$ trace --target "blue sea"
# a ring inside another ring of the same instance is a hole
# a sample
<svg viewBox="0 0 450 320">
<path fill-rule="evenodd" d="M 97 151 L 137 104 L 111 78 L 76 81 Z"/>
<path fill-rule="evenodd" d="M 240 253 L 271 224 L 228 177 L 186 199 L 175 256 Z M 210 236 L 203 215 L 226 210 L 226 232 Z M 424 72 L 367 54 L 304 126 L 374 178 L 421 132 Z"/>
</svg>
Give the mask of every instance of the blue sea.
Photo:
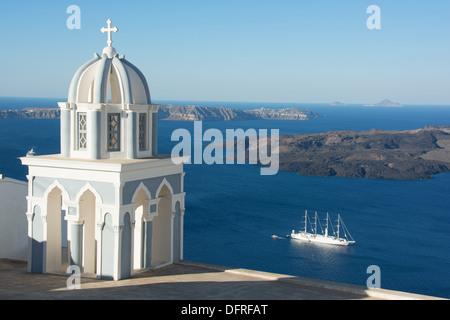
<svg viewBox="0 0 450 320">
<path fill-rule="evenodd" d="M 368 278 L 367 268 L 372 265 L 380 266 L 382 288 L 450 298 L 450 173 L 440 174 L 430 181 L 416 181 L 353 179 L 334 177 L 303 177 L 291 172 L 281 172 L 273 176 L 260 176 L 260 167 L 249 165 L 186 165 L 185 189 L 186 197 L 184 259 L 239 268 L 245 268 L 365 286 Z M 298 134 L 342 130 L 368 130 L 372 129 L 403 130 L 423 128 L 427 125 L 450 125 L 450 106 L 406 106 L 402 108 L 374 108 L 355 105 L 337 107 L 321 104 L 210 102 L 184 101 L 157 101 L 163 103 L 227 107 L 250 109 L 262 107 L 298 107 L 319 113 L 324 117 L 306 121 L 269 121 L 203 122 L 203 129 L 216 128 L 223 132 L 227 129 L 279 129 L 281 134 Z M 17 159 L 33 147 L 38 154 L 59 153 L 59 120 L 0 119 L 0 172 L 8 177 L 25 180 L 26 170 Z M 283 236 L 302 227 L 304 210 L 316 211 L 336 217 L 340 213 L 357 244 L 347 247 L 319 246 L 283 238 L 274 240 L 271 235 Z M 176 143 L 169 140 L 174 129 L 185 128 L 193 132 L 193 122 L 159 121 L 159 152 L 168 154 Z M 0 98 L 0 109 L 27 107 L 56 107 L 56 101 L 65 99 L 36 99 Z"/>
</svg>

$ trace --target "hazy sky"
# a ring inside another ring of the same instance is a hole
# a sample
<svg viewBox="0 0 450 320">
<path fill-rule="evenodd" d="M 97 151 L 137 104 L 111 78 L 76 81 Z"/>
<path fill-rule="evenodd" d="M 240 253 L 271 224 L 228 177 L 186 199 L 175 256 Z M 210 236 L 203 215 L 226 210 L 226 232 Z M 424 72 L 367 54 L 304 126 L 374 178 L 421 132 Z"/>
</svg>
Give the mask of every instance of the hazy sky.
<svg viewBox="0 0 450 320">
<path fill-rule="evenodd" d="M 18 0 L 0 2 L 0 96 L 43 97 L 66 97 L 71 78 L 78 68 L 106 46 L 107 37 L 100 32 L 109 17 L 120 30 L 113 35 L 114 47 L 146 74 L 153 100 L 245 101 L 264 102 L 309 102 L 328 103 L 336 100 L 351 103 L 375 103 L 385 98 L 405 104 L 450 104 L 450 1 L 446 0 L 240 0 L 171 0 L 149 1 L 137 0 L 115 1 Z M 365 11 L 373 3 L 381 8 L 381 30 L 369 30 L 365 24 L 370 15 Z M 68 6 L 75 4 L 81 9 L 81 29 L 69 30 L 66 25 Z"/>
</svg>

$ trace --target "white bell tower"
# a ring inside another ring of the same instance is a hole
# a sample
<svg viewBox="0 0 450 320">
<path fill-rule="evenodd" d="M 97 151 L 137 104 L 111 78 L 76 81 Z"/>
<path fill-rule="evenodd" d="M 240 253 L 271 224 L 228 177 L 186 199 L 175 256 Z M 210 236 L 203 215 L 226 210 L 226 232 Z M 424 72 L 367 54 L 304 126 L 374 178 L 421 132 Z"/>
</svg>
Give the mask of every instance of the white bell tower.
<svg viewBox="0 0 450 320">
<path fill-rule="evenodd" d="M 146 158 L 157 155 L 157 106 L 152 104 L 148 85 L 145 77 L 139 69 L 125 59 L 124 55 L 119 56 L 112 44 L 112 32 L 118 32 L 118 27 L 111 28 L 111 20 L 108 20 L 108 27 L 100 30 L 108 33 L 108 46 L 104 48 L 102 55 L 95 54 L 93 59 L 84 64 L 75 74 L 69 88 L 68 102 L 59 103 L 61 111 L 61 152 L 63 156 L 69 158 L 100 159 L 116 159 L 120 158 L 133 159 Z"/>
<path fill-rule="evenodd" d="M 112 45 L 112 33 L 118 31 L 108 19 L 107 27 L 100 30 L 108 35 L 108 45 L 103 50 L 102 55 L 95 54 L 94 58 L 82 65 L 74 75 L 69 88 L 68 101 L 59 103 L 61 111 L 61 154 L 51 155 L 29 155 L 21 159 L 23 164 L 29 166 L 29 184 L 27 216 L 29 245 L 28 270 L 35 273 L 65 273 L 69 266 L 77 266 L 84 274 L 100 278 L 118 280 L 130 277 L 137 271 L 169 264 L 183 259 L 184 189 L 184 175 L 182 161 L 173 161 L 170 155 L 157 154 L 157 105 L 152 104 L 146 79 L 140 70 L 125 59 L 124 55 L 119 56 Z"/>
</svg>

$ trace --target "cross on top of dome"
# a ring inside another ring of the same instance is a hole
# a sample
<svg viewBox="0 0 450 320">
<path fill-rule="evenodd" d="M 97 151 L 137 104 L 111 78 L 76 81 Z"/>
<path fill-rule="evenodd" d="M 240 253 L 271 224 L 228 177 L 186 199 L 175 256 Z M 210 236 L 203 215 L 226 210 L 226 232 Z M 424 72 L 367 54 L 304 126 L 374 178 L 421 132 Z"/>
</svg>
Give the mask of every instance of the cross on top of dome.
<svg viewBox="0 0 450 320">
<path fill-rule="evenodd" d="M 108 47 L 112 47 L 112 32 L 116 32 L 115 33 L 119 31 L 120 30 L 116 27 L 111 28 L 111 24 L 112 22 L 109 18 L 107 21 L 108 28 L 103 27 L 101 30 L 102 34 L 103 33 L 107 32 L 108 34 L 108 42 L 107 40 Z"/>
</svg>

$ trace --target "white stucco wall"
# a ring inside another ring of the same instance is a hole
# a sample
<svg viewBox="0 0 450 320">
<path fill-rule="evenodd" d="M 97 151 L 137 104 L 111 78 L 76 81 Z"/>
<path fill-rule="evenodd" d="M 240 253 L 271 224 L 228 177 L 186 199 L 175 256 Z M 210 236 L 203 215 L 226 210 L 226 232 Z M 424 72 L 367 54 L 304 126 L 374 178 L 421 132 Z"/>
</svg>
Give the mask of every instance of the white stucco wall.
<svg viewBox="0 0 450 320">
<path fill-rule="evenodd" d="M 28 227 L 26 214 L 27 208 L 27 202 L 26 198 L 28 191 L 27 183 L 22 181 L 5 178 L 0 173 L 0 258 L 5 258 L 23 260 L 27 260 L 27 245 L 28 247 L 27 230 Z"/>
</svg>

